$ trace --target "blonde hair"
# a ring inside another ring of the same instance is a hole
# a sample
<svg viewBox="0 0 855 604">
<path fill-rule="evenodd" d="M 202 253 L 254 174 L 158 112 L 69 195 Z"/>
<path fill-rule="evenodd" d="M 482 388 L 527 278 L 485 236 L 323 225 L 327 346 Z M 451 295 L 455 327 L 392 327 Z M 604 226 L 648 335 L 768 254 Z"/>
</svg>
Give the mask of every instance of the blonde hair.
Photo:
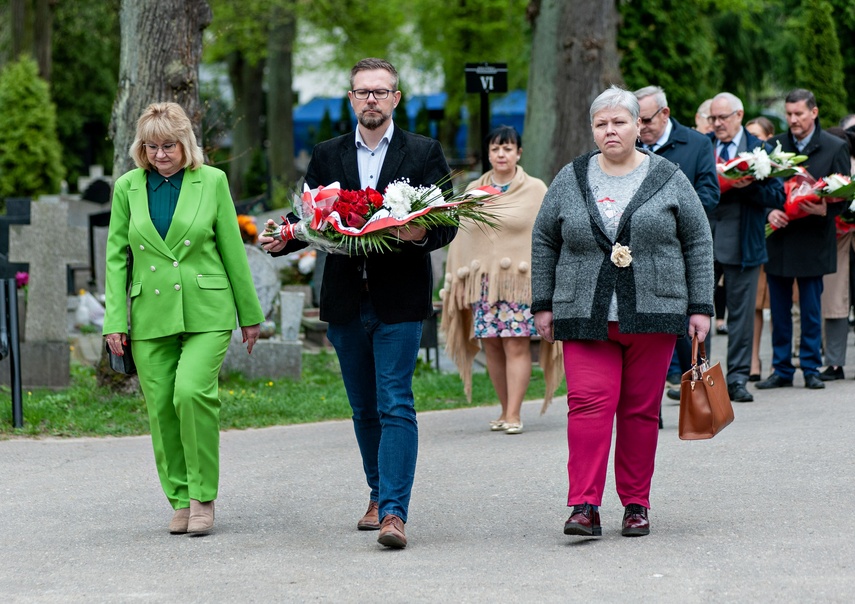
<svg viewBox="0 0 855 604">
<path fill-rule="evenodd" d="M 135 138 L 129 150 L 129 154 L 139 168 L 152 171 L 155 167 L 150 163 L 145 146 L 145 142 L 153 140 L 180 142 L 185 161 L 184 168 L 197 169 L 203 165 L 204 161 L 203 153 L 197 142 L 191 122 L 183 108 L 179 104 L 172 102 L 151 103 L 143 112 L 137 122 Z"/>
</svg>

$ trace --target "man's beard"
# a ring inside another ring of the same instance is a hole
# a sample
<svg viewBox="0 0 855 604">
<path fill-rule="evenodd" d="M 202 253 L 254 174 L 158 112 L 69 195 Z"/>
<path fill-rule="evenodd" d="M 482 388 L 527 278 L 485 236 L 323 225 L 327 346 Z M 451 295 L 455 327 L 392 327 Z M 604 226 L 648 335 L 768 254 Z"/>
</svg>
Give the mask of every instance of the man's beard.
<svg viewBox="0 0 855 604">
<path fill-rule="evenodd" d="M 390 117 L 390 115 L 383 114 L 381 110 L 375 109 L 376 115 L 367 115 L 365 109 L 359 116 L 358 120 L 361 125 L 369 130 L 374 130 L 385 124 Z"/>
</svg>

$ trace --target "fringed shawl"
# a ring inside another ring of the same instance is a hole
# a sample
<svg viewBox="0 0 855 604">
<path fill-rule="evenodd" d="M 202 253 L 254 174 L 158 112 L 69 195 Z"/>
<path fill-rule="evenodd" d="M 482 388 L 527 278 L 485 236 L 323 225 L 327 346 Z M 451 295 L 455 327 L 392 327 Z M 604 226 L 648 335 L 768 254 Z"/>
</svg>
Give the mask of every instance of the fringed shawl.
<svg viewBox="0 0 855 604">
<path fill-rule="evenodd" d="M 522 167 L 517 166 L 516 173 L 508 190 L 494 201 L 494 213 L 501 227 L 497 230 L 464 222 L 448 250 L 444 287 L 440 293 L 443 303 L 441 329 L 446 339 L 446 353 L 456 364 L 463 381 L 467 400 L 471 400 L 473 360 L 480 349 L 480 343 L 474 337 L 473 319 L 470 305 L 480 300 L 482 276 L 488 275 L 488 303 L 502 300 L 531 304 L 531 236 L 533 225 L 547 188 L 542 181 L 526 174 Z M 541 341 L 539 358 L 546 382 L 546 394 L 541 414 L 546 409 L 560 380 L 561 372 L 561 344 Z M 468 187 L 472 188 L 491 184 L 493 173 L 492 169 Z"/>
</svg>

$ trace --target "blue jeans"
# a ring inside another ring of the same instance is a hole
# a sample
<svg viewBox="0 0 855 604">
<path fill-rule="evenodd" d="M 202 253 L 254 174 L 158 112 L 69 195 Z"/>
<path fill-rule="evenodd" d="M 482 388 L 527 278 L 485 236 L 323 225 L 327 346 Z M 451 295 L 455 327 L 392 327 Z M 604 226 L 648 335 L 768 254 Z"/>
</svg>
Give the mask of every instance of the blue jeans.
<svg viewBox="0 0 855 604">
<path fill-rule="evenodd" d="M 792 380 L 795 372 L 792 362 L 793 341 L 792 306 L 793 282 L 797 283 L 799 291 L 799 301 L 801 316 L 801 341 L 799 345 L 799 356 L 800 366 L 804 375 L 817 375 L 822 362 L 821 355 L 822 332 L 821 297 L 823 286 L 823 277 L 796 278 L 767 275 L 767 282 L 769 286 L 772 329 L 773 361 L 774 372 L 784 379 Z"/>
<path fill-rule="evenodd" d="M 379 320 L 367 294 L 363 294 L 360 306 L 360 315 L 347 324 L 329 324 L 327 335 L 336 350 L 346 391 L 353 413 L 354 430 L 362 457 L 364 470 L 370 490 L 370 500 L 378 502 L 381 522 L 385 515 L 394 514 L 406 522 L 417 457 L 418 432 L 412 384 L 420 343 L 422 321 L 387 324 Z"/>
</svg>

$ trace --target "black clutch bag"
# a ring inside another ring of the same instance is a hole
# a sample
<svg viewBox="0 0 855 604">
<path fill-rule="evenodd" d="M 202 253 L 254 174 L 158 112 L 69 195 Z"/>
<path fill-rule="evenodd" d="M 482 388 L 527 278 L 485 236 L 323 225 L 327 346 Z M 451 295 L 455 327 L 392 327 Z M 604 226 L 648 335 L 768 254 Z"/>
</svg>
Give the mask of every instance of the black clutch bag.
<svg viewBox="0 0 855 604">
<path fill-rule="evenodd" d="M 105 344 L 111 368 L 115 371 L 122 374 L 129 375 L 136 374 L 136 369 L 131 350 L 130 339 L 122 345 L 123 355 L 120 356 L 113 354 L 108 344 Z"/>
</svg>

